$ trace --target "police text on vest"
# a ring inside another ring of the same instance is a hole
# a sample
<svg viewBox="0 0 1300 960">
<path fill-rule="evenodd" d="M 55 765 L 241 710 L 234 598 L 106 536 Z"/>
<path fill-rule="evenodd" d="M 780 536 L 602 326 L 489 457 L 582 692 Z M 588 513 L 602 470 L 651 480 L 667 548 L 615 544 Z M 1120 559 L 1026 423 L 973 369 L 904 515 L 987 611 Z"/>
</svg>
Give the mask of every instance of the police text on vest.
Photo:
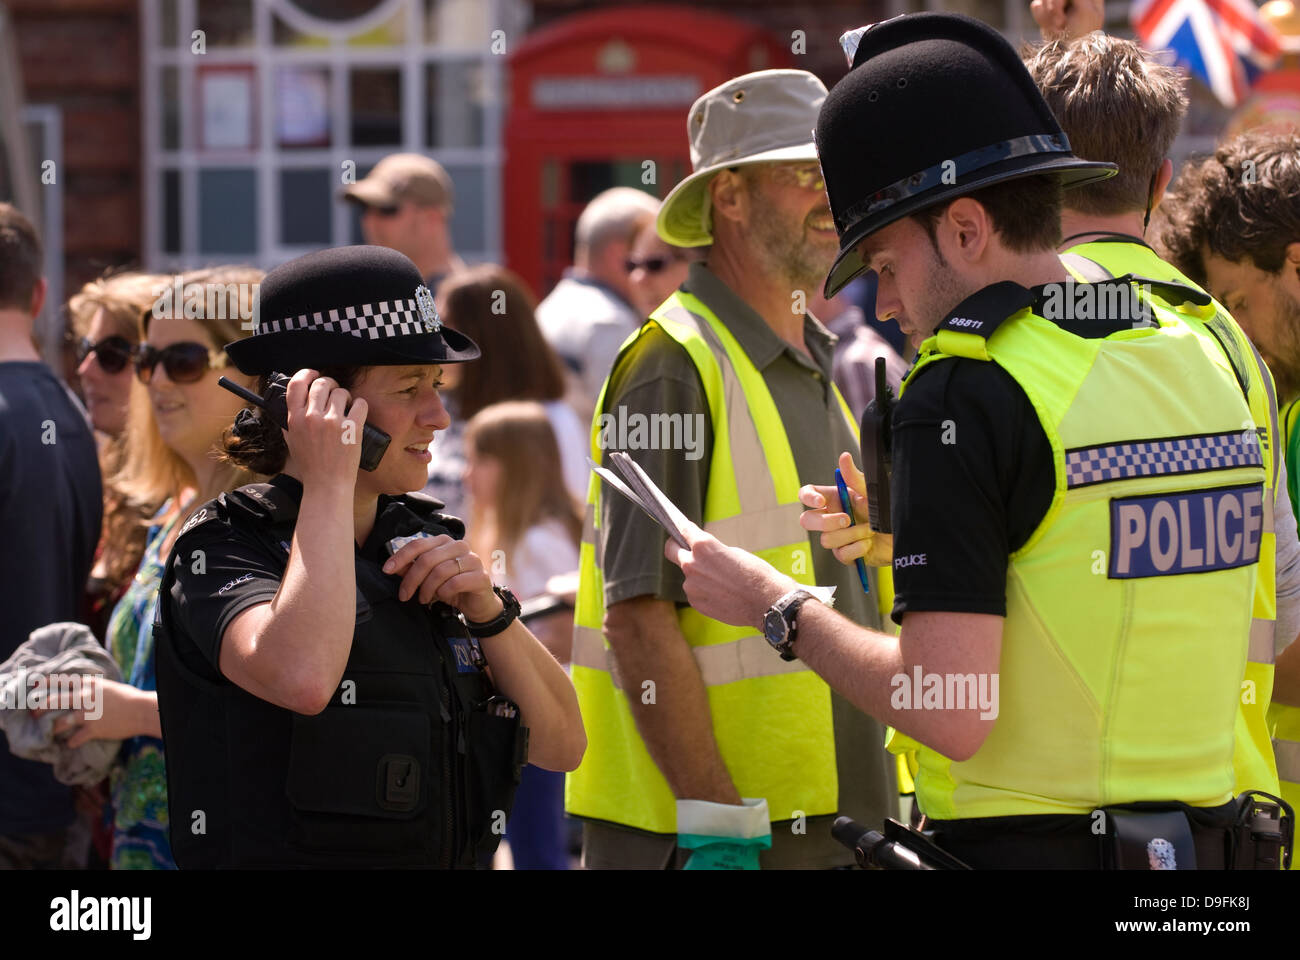
<svg viewBox="0 0 1300 960">
<path fill-rule="evenodd" d="M 78 890 L 73 889 L 69 897 L 56 897 L 51 902 L 50 929 L 54 931 L 74 932 L 83 931 L 130 931 L 134 940 L 148 940 L 151 935 L 151 897 L 81 897 Z"/>
<path fill-rule="evenodd" d="M 1142 578 L 1229 569 L 1258 562 L 1263 524 L 1263 487 L 1259 484 L 1175 494 L 1133 497 L 1110 501 L 1110 578 Z"/>
</svg>

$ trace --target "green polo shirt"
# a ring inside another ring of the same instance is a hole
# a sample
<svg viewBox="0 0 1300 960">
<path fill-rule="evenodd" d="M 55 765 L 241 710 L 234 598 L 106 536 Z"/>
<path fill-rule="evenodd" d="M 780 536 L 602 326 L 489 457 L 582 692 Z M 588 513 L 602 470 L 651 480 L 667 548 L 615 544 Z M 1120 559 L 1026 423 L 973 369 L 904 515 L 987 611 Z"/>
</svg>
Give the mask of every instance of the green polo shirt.
<svg viewBox="0 0 1300 960">
<path fill-rule="evenodd" d="M 762 318 L 703 264 L 693 264 L 682 288 L 702 300 L 729 330 L 761 374 L 779 412 L 801 482 L 834 485 L 834 471 L 841 451 L 859 451 L 830 386 L 835 336 L 813 317 L 804 315 L 804 340 L 811 358 L 780 339 Z M 672 413 L 699 427 L 681 434 L 695 444 L 688 449 L 626 449 L 690 520 L 701 526 L 714 437 L 704 388 L 688 352 L 656 325 L 647 323 L 637 341 L 621 355 L 612 372 L 601 412 L 616 418 Z M 602 496 L 600 530 L 606 607 L 639 596 L 651 595 L 686 605 L 681 571 L 663 556 L 666 533 L 624 497 Z M 833 693 L 840 813 L 872 826 L 898 813 L 893 764 L 883 749 L 884 727 Z M 764 859 L 764 866 L 851 864 L 852 854 L 829 837 L 830 817 L 809 818 L 805 834 L 793 834 L 789 825 L 773 824 L 773 848 Z M 836 609 L 857 623 L 879 629 L 875 576 L 871 579 L 873 595 L 865 595 L 853 567 L 841 564 L 809 534 L 810 552 L 817 584 L 836 587 Z M 609 453 L 620 447 L 611 444 L 601 455 L 607 467 Z M 791 813 L 772 810 L 777 819 Z"/>
</svg>

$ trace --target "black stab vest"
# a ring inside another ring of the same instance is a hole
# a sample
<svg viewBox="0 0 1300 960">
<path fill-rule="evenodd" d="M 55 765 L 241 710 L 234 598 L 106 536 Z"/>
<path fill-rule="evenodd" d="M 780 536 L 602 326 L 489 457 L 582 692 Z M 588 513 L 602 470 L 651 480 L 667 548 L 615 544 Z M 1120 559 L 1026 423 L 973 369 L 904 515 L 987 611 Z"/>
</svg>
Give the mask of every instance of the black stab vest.
<svg viewBox="0 0 1300 960">
<path fill-rule="evenodd" d="M 259 543 L 285 568 L 298 506 L 291 494 L 272 484 L 252 484 L 205 504 L 178 537 L 161 586 L 155 628 L 157 689 L 165 751 L 172 853 L 181 868 L 260 867 L 487 867 L 499 842 L 527 754 L 527 731 L 488 682 L 481 650 L 447 604 L 397 601 L 398 579 L 381 572 L 382 558 L 356 558 L 357 616 L 351 650 L 339 688 L 319 716 L 303 716 L 253 696 L 219 675 L 173 621 L 174 558 L 185 557 L 186 534 L 201 524 L 222 523 Z M 418 497 L 381 498 L 375 532 L 384 540 L 422 530 L 463 537 L 463 523 L 435 512 L 435 503 Z"/>
</svg>

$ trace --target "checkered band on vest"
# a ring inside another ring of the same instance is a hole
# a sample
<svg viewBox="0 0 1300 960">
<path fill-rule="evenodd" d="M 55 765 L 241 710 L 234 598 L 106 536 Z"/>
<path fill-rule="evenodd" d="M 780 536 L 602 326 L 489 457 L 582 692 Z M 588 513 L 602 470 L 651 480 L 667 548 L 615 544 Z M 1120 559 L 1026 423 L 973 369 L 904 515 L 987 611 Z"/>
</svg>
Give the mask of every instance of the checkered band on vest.
<svg viewBox="0 0 1300 960">
<path fill-rule="evenodd" d="M 258 335 L 298 330 L 311 330 L 338 333 L 345 333 L 365 339 L 414 335 L 426 333 L 428 329 L 415 299 L 407 299 L 368 304 L 290 317 L 279 320 L 259 321 Z"/>
<path fill-rule="evenodd" d="M 1072 488 L 1098 483 L 1138 477 L 1209 471 L 1264 465 L 1259 443 L 1254 430 L 1203 436 L 1144 441 L 1067 450 L 1065 461 L 1068 488 Z"/>
</svg>

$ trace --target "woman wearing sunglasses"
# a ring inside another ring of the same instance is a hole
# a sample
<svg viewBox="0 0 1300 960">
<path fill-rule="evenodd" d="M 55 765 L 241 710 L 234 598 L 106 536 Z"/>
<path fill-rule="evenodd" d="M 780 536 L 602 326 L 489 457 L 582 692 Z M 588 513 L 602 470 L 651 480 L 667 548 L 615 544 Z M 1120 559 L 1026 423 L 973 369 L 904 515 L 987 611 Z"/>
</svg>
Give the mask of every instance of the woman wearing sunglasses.
<svg viewBox="0 0 1300 960">
<path fill-rule="evenodd" d="M 217 445 L 242 402 L 216 384 L 223 372 L 246 386 L 255 380 L 228 369 L 222 344 L 241 335 L 241 306 L 245 315 L 262 273 L 250 268 L 227 267 L 182 274 L 183 290 L 204 292 L 201 316 L 151 309 L 141 317 L 145 337 L 132 360 L 137 382 L 126 424 L 123 464 L 110 483 L 134 504 L 162 504 L 149 522 L 146 545 L 138 571 L 108 620 L 107 643 L 127 683 L 86 678 L 103 713 L 93 720 L 84 713 L 60 717 L 55 730 L 68 735 L 67 746 L 73 749 L 94 738 L 124 741 L 112 774 L 108 808 L 114 829 L 109 865 L 116 869 L 174 869 L 168 838 L 166 782 L 155 682 L 153 622 L 163 568 L 181 525 L 194 506 L 252 480 L 252 473 L 222 460 Z"/>
<path fill-rule="evenodd" d="M 262 282 L 257 333 L 226 347 L 240 370 L 260 377 L 257 389 L 271 408 L 240 411 L 225 446 L 233 461 L 276 475 L 202 505 L 177 541 L 162 587 L 157 633 L 159 706 L 166 746 L 173 851 L 180 867 L 476 867 L 491 863 L 525 758 L 554 771 L 576 768 L 586 745 L 575 693 L 563 669 L 518 619 L 519 604 L 488 575 L 464 540 L 464 524 L 419 494 L 436 435 L 451 423 L 438 395 L 443 366 L 475 359 L 480 350 L 468 337 L 442 325 L 416 266 L 388 248 L 359 246 L 320 251 L 278 267 Z M 367 425 L 388 438 L 377 461 L 365 441 Z"/>
<path fill-rule="evenodd" d="M 69 300 L 67 309 L 81 392 L 99 440 L 99 464 L 104 483 L 104 510 L 101 536 L 87 588 L 82 619 L 102 641 L 109 615 L 136 571 L 145 547 L 146 522 L 160 504 L 133 504 L 109 482 L 122 466 L 124 433 L 134 377 L 131 359 L 142 334 L 141 317 L 151 309 L 156 291 L 168 282 L 164 276 L 126 272 L 88 282 Z"/>
</svg>

